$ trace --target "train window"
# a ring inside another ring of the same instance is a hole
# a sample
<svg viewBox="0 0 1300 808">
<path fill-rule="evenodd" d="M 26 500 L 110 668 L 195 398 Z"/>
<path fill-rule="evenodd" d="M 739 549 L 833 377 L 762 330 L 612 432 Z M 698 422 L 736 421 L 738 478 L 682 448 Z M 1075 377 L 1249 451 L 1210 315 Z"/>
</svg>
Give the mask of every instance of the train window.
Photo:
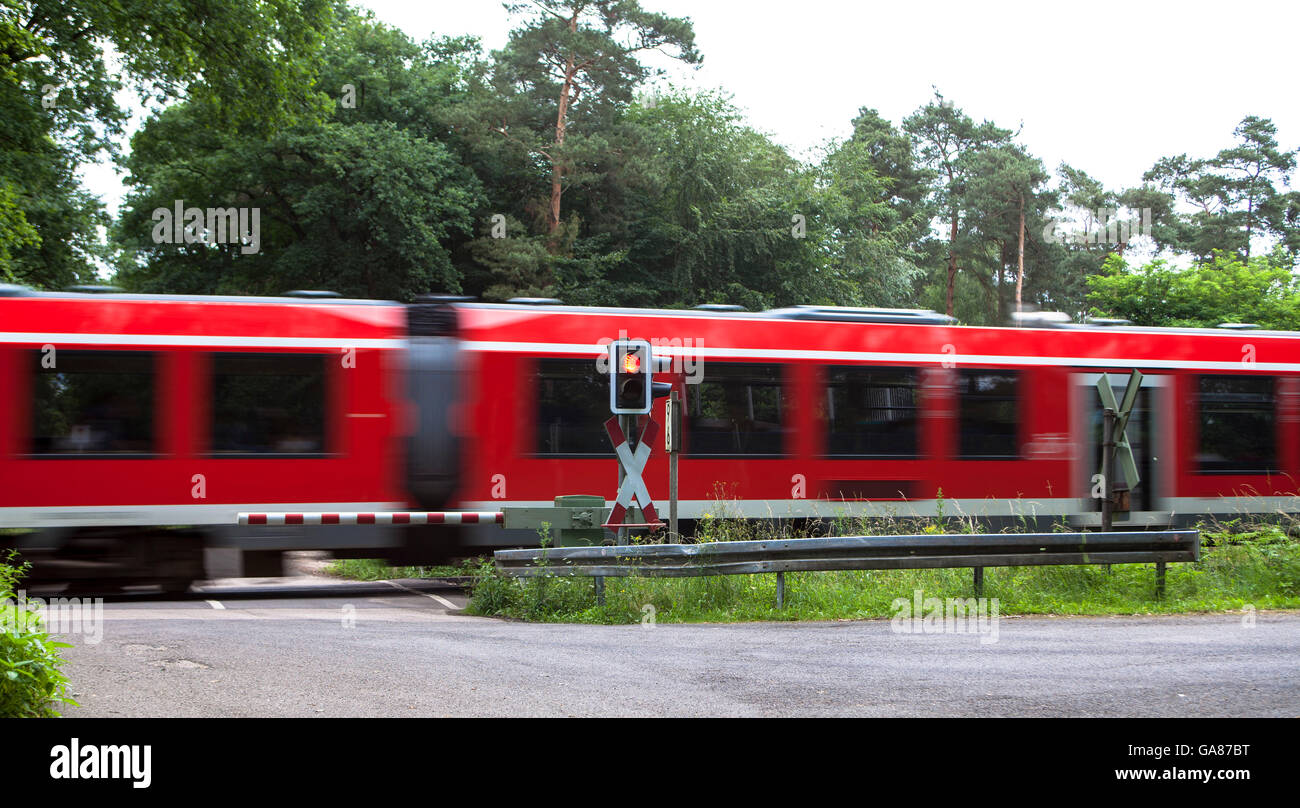
<svg viewBox="0 0 1300 808">
<path fill-rule="evenodd" d="M 959 411 L 959 455 L 960 459 L 1009 458 L 1019 457 L 1018 414 L 1018 372 L 1004 370 L 961 370 L 958 376 L 957 394 Z"/>
<path fill-rule="evenodd" d="M 1276 452 L 1275 379 L 1271 377 L 1206 375 L 1199 377 L 1199 449 L 1197 455 L 1199 470 L 1203 472 L 1238 473 L 1272 473 L 1277 471 Z"/>
<path fill-rule="evenodd" d="M 56 455 L 143 454 L 153 451 L 153 423 L 155 368 L 155 354 L 147 352 L 60 350 L 53 353 L 33 351 L 31 360 L 35 368 L 33 455 Z"/>
<path fill-rule="evenodd" d="M 828 372 L 825 411 L 827 427 L 827 456 L 862 456 L 916 457 L 918 449 L 918 408 L 917 371 L 913 369 L 891 368 L 829 367 Z"/>
<path fill-rule="evenodd" d="M 598 373 L 595 361 L 591 359 L 539 359 L 537 363 L 537 400 L 538 404 L 536 444 L 537 453 L 544 455 L 591 455 L 612 456 L 612 449 L 603 425 L 610 417 L 608 376 Z"/>
<path fill-rule="evenodd" d="M 219 454 L 294 455 L 323 453 L 325 449 L 325 357 L 321 355 L 220 353 L 212 355 L 212 453 Z"/>
<path fill-rule="evenodd" d="M 784 450 L 786 395 L 782 387 L 782 366 L 746 363 L 711 363 L 704 365 L 704 376 L 700 383 L 686 385 L 686 406 L 685 453 L 696 456 L 712 455 L 781 456 Z"/>
</svg>

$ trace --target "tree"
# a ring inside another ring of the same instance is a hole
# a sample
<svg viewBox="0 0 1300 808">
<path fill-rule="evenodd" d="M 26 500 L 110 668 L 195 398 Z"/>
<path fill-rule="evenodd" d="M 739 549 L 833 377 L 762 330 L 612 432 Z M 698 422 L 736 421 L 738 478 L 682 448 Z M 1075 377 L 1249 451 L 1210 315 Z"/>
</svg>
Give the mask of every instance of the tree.
<svg viewBox="0 0 1300 808">
<path fill-rule="evenodd" d="M 1146 219 L 1140 208 L 1145 198 L 1135 191 L 1114 192 L 1083 171 L 1063 163 L 1057 169 L 1058 186 L 1055 191 L 1060 210 L 1043 209 L 1049 218 L 1040 230 L 1029 225 L 1031 252 L 1037 250 L 1043 259 L 1027 281 L 1040 305 L 1081 318 L 1085 313 L 1086 279 L 1100 271 L 1104 259 L 1112 253 L 1123 254 L 1136 236 L 1145 234 Z M 1041 234 L 1041 242 L 1035 245 L 1032 238 Z"/>
<path fill-rule="evenodd" d="M 934 180 L 930 190 L 932 203 L 936 209 L 942 211 L 948 226 L 948 242 L 946 296 L 946 312 L 951 316 L 954 311 L 954 292 L 959 265 L 958 242 L 964 207 L 963 197 L 969 161 L 960 159 L 976 151 L 1009 142 L 1012 134 L 1009 130 L 1001 129 L 988 121 L 978 124 L 949 102 L 936 90 L 934 99 L 904 120 L 903 128 L 912 137 L 917 149 L 917 162 L 929 171 Z"/>
<path fill-rule="evenodd" d="M 968 178 L 964 194 L 975 228 L 986 237 L 999 245 L 996 279 L 999 287 L 1006 267 L 1015 260 L 1015 303 L 1017 313 L 1023 310 L 1022 296 L 1025 274 L 1026 221 L 1028 216 L 1040 222 L 1052 201 L 1038 198 L 1040 188 L 1049 177 L 1039 160 L 1030 156 L 1019 146 L 1007 144 L 968 152 L 959 159 Z M 1002 313 L 1002 297 L 999 289 L 999 320 Z"/>
<path fill-rule="evenodd" d="M 888 203 L 896 212 L 900 222 L 915 220 L 921 231 L 928 227 L 929 211 L 925 209 L 925 203 L 933 177 L 927 169 L 917 165 L 912 137 L 898 129 L 875 110 L 863 107 L 853 122 L 853 133 L 849 142 L 862 146 L 866 163 L 882 183 L 880 201 Z"/>
<path fill-rule="evenodd" d="M 1293 259 L 1281 250 L 1248 259 L 1222 252 L 1185 270 L 1179 270 L 1161 258 L 1131 269 L 1121 256 L 1113 255 L 1106 259 L 1101 273 L 1088 279 L 1088 300 L 1095 315 L 1127 319 L 1139 325 L 1159 326 L 1211 327 L 1224 323 L 1252 323 L 1268 329 L 1295 330 L 1300 326 L 1300 278 L 1296 274 Z"/>
<path fill-rule="evenodd" d="M 320 70 L 327 87 L 351 86 L 356 95 L 335 105 L 330 121 L 301 120 L 286 128 L 268 120 L 256 134 L 221 117 L 206 103 L 180 103 L 149 120 L 133 140 L 128 182 L 134 187 L 114 236 L 127 255 L 118 277 L 125 286 L 146 291 L 278 293 L 290 288 L 329 288 L 353 296 L 407 299 L 420 292 L 459 289 L 463 273 L 452 256 L 458 244 L 468 243 L 485 204 L 480 183 L 448 142 L 453 115 L 445 107 L 456 102 L 463 64 L 474 61 L 472 43 L 442 41 L 421 49 L 403 35 L 366 17 L 354 16 L 329 38 Z M 257 211 L 260 229 L 257 247 L 186 238 L 181 244 L 159 240 L 156 217 L 178 201 L 186 208 Z"/>
<path fill-rule="evenodd" d="M 1261 205 L 1261 215 L 1266 220 L 1268 230 L 1279 236 L 1279 246 L 1286 250 L 1292 258 L 1300 257 L 1300 191 L 1292 191 L 1284 193 L 1278 193 Z"/>
<path fill-rule="evenodd" d="M 814 178 L 770 139 L 746 126 L 731 101 L 717 93 L 684 94 L 669 91 L 649 106 L 634 106 L 624 115 L 624 158 L 619 179 L 624 184 L 619 222 L 576 242 L 575 259 L 560 262 L 566 299 L 601 304 L 647 301 L 672 306 L 727 301 L 755 309 L 821 299 L 838 286 L 824 273 L 818 256 L 824 224 L 815 197 Z"/>
<path fill-rule="evenodd" d="M 1274 184 L 1275 178 L 1289 184 L 1290 173 L 1295 167 L 1295 151 L 1280 151 L 1276 139 L 1276 127 L 1271 121 L 1248 115 L 1233 132 L 1240 142 L 1234 146 L 1219 152 L 1212 162 L 1213 169 L 1221 173 L 1226 204 L 1236 210 L 1244 230 L 1245 257 L 1249 260 L 1252 237 L 1260 225 L 1261 210 L 1267 208 L 1277 194 Z"/>
<path fill-rule="evenodd" d="M 284 121 L 318 114 L 322 103 L 311 79 L 320 32 L 330 25 L 337 2 L 322 0 L 227 0 L 176 4 L 167 0 L 0 0 L 0 223 L 0 275 L 47 287 L 95 277 L 94 263 L 102 258 L 97 229 L 107 222 L 99 202 L 78 188 L 75 169 L 102 153 L 112 154 L 127 116 L 114 96 L 129 83 L 143 98 L 159 101 L 184 95 L 203 99 L 230 122 L 275 116 Z M 120 67 L 109 68 L 105 53 L 111 48 Z"/>
<path fill-rule="evenodd" d="M 1286 244 L 1295 244 L 1294 225 L 1285 212 L 1292 204 L 1290 195 L 1279 191 L 1276 183 L 1288 184 L 1295 162 L 1296 151 L 1280 150 L 1275 137 L 1276 128 L 1270 120 L 1247 115 L 1233 132 L 1238 144 L 1222 150 L 1214 157 L 1205 159 L 1191 158 L 1185 154 L 1160 159 L 1144 176 L 1144 180 L 1192 208 L 1192 212 L 1174 216 L 1170 226 L 1159 228 L 1155 236 L 1160 246 L 1208 260 L 1217 250 L 1228 250 L 1249 259 L 1255 238 L 1260 235 L 1271 235 Z"/>
<path fill-rule="evenodd" d="M 511 34 L 510 42 L 497 57 L 509 82 L 533 95 L 555 98 L 554 124 L 548 135 L 533 134 L 530 150 L 540 155 L 550 165 L 550 192 L 545 226 L 553 250 L 559 246 L 565 178 L 578 162 L 567 146 L 574 111 L 581 100 L 592 108 L 587 117 L 599 119 L 602 113 L 630 102 L 634 88 L 650 76 L 650 70 L 638 61 L 638 55 L 651 49 L 669 53 L 686 64 L 698 64 L 701 59 L 694 46 L 694 36 L 690 21 L 643 10 L 637 0 L 533 0 L 532 6 L 520 3 L 507 6 L 514 14 L 536 9 L 537 15 Z M 498 130 L 507 137 L 515 136 L 505 123 Z"/>
<path fill-rule="evenodd" d="M 819 192 L 816 198 L 819 223 L 816 234 L 821 240 L 816 254 L 829 275 L 840 283 L 825 290 L 834 294 L 830 301 L 850 305 L 901 307 L 913 303 L 913 283 L 921 273 L 911 247 L 927 223 L 920 203 L 925 191 L 919 182 L 905 182 L 920 176 L 910 169 L 910 149 L 883 149 L 891 140 L 882 129 L 875 130 L 886 137 L 853 139 L 831 150 L 819 167 Z M 880 168 L 902 176 L 881 176 Z"/>
</svg>

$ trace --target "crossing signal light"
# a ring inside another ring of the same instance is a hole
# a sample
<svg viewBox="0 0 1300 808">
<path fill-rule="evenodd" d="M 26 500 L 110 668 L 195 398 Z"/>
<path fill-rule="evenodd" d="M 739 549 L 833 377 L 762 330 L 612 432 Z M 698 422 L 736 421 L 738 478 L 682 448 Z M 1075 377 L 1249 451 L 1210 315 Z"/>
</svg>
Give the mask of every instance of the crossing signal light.
<svg viewBox="0 0 1300 808">
<path fill-rule="evenodd" d="M 654 357 L 650 343 L 644 340 L 618 340 L 609 345 L 610 389 L 610 411 L 615 414 L 645 414 L 651 411 L 653 399 L 670 395 L 672 384 L 665 382 L 653 382 L 652 377 L 654 372 L 668 370 L 672 361 L 670 357 Z"/>
<path fill-rule="evenodd" d="M 651 411 L 651 379 L 652 365 L 650 344 L 643 340 L 620 340 L 610 344 L 610 366 L 612 370 L 610 377 L 610 409 L 613 414 L 643 414 Z"/>
</svg>

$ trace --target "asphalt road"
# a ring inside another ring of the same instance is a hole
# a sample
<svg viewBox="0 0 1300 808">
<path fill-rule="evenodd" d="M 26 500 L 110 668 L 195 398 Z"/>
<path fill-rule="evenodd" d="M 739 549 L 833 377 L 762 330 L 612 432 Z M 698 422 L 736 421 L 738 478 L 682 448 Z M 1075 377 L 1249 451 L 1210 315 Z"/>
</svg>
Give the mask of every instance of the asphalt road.
<svg viewBox="0 0 1300 808">
<path fill-rule="evenodd" d="M 1118 618 L 1001 618 L 997 642 L 985 644 L 973 635 L 893 633 L 889 621 L 783 624 L 611 626 L 537 625 L 457 615 L 465 596 L 450 591 L 419 593 L 390 586 L 392 595 L 371 588 L 332 597 L 131 602 L 106 604 L 100 643 L 73 633 L 65 667 L 81 706 L 65 712 L 73 716 L 1300 716 L 1300 613 L 1259 613 L 1250 627 L 1237 615 Z"/>
</svg>

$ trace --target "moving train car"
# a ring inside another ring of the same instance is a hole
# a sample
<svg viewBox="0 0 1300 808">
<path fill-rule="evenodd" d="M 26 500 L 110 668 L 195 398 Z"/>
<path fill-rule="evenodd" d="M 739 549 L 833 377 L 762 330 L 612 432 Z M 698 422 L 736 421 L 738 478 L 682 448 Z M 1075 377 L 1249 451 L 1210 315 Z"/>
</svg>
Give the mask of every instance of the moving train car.
<svg viewBox="0 0 1300 808">
<path fill-rule="evenodd" d="M 686 405 L 680 477 L 682 519 L 724 512 L 756 518 L 850 515 L 969 515 L 992 521 L 1066 522 L 1078 526 L 1100 525 L 1100 501 L 1092 495 L 1100 465 L 1102 410 L 1096 384 L 1105 372 L 1119 397 L 1132 368 L 1145 374 L 1128 430 L 1141 480 L 1128 492 L 1130 510 L 1116 517 L 1116 528 L 1184 524 L 1207 514 L 1294 512 L 1300 461 L 1300 335 L 1230 327 L 1211 329 L 1167 329 L 1040 322 L 1040 327 L 984 328 L 955 326 L 935 313 L 805 306 L 762 312 L 597 310 L 572 307 L 463 304 L 457 307 L 459 347 L 465 353 L 470 427 L 476 449 L 465 458 L 459 500 L 466 508 L 542 504 L 559 492 L 614 493 L 615 467 L 599 424 L 608 417 L 606 378 L 595 371 L 593 345 L 619 337 L 649 339 L 663 353 L 686 358 L 675 367 Z M 666 492 L 667 457 L 657 451 L 644 474 L 656 497 Z"/>
<path fill-rule="evenodd" d="M 932 312 L 804 306 L 770 311 L 597 309 L 530 300 L 493 305 L 434 295 L 409 306 L 304 293 L 279 298 L 199 297 L 44 292 L 4 286 L 0 301 L 0 539 L 60 574 L 182 587 L 218 558 L 237 554 L 244 574 L 274 574 L 283 550 L 310 548 L 417 564 L 537 540 L 493 527 L 236 527 L 239 511 L 496 510 L 505 505 L 545 505 L 561 493 L 615 494 L 617 467 L 602 424 L 609 416 L 608 384 L 599 364 L 611 339 L 640 337 L 675 362 L 659 379 L 677 384 L 686 405 L 680 476 L 681 517 L 688 523 L 707 514 L 770 518 L 822 518 L 845 514 L 976 516 L 983 519 L 1099 524 L 1093 477 L 1100 464 L 1099 374 L 1121 388 L 1133 367 L 1146 374 L 1129 431 L 1141 474 L 1116 527 L 1183 524 L 1204 515 L 1293 511 L 1300 463 L 1300 335 L 1231 328 L 1182 330 L 1049 323 L 1013 328 L 961 327 Z M 667 460 L 658 446 L 644 473 L 654 496 L 666 497 Z M 663 398 L 652 415 L 663 422 Z"/>
<path fill-rule="evenodd" d="M 35 293 L 9 287 L 0 299 L 0 528 L 40 573 L 65 578 L 85 577 L 155 583 L 179 590 L 204 573 L 206 548 L 238 551 L 241 574 L 276 574 L 282 550 L 323 547 L 381 553 L 399 540 L 374 527 L 343 528 L 317 535 L 291 530 L 242 531 L 233 525 L 239 510 L 383 510 L 402 506 L 409 495 L 398 436 L 411 414 L 400 381 L 407 360 L 406 315 L 401 306 L 364 301 Z"/>
</svg>

